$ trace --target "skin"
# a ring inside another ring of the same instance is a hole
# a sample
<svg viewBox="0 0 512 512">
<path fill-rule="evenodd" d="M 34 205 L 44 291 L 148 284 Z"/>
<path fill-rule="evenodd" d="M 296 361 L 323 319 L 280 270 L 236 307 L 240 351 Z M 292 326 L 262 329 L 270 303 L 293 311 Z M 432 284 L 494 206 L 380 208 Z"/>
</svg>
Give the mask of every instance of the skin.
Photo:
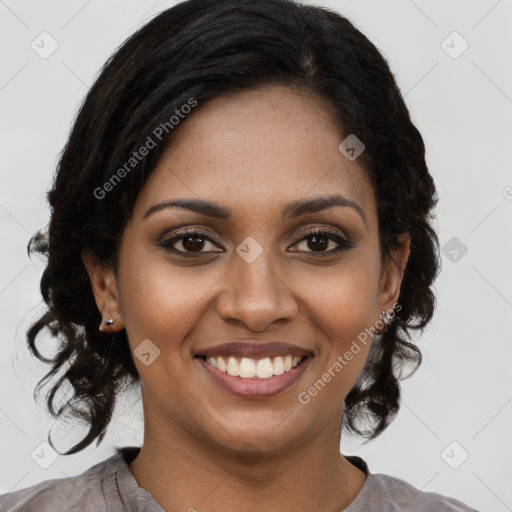
<svg viewBox="0 0 512 512">
<path fill-rule="evenodd" d="M 330 119 L 321 100 L 278 86 L 218 98 L 200 107 L 182 123 L 139 196 L 122 237 L 117 272 L 98 264 L 86 253 L 83 258 L 90 277 L 96 301 L 104 317 L 116 320 L 111 330 L 126 329 L 132 351 L 147 338 L 160 349 L 160 354 L 148 367 L 133 357 L 141 378 L 145 428 L 143 448 L 129 468 L 139 485 L 149 491 L 165 510 L 324 511 L 337 512 L 353 501 L 365 482 L 365 474 L 346 460 L 339 452 L 343 401 L 361 372 L 371 347 L 369 343 L 305 406 L 296 398 L 326 372 L 365 328 L 375 326 L 383 310 L 391 310 L 398 299 L 402 276 L 411 249 L 408 237 L 403 237 L 402 248 L 393 253 L 394 262 L 381 262 L 375 194 L 363 168 L 340 153 L 338 146 L 346 136 Z M 246 338 L 287 341 L 308 349 L 314 354 L 313 362 L 296 384 L 272 398 L 252 399 L 237 397 L 219 387 L 192 356 L 199 349 Z M 282 221 L 283 207 L 295 200 L 338 193 L 357 203 L 364 212 L 366 223 L 355 209 L 341 205 Z M 232 209 L 231 220 L 219 220 L 177 207 L 162 209 L 144 219 L 145 211 L 160 202 L 179 198 L 204 199 Z M 178 231 L 193 227 L 208 236 L 217 235 L 221 243 L 206 241 L 195 250 L 186 238 L 174 243 L 175 250 L 199 255 L 188 258 L 157 245 L 164 237 L 171 238 Z M 322 227 L 350 240 L 355 246 L 337 254 L 321 256 L 339 245 L 331 238 L 323 249 L 302 231 Z M 263 249 L 259 257 L 249 264 L 235 250 L 250 235 Z"/>
</svg>

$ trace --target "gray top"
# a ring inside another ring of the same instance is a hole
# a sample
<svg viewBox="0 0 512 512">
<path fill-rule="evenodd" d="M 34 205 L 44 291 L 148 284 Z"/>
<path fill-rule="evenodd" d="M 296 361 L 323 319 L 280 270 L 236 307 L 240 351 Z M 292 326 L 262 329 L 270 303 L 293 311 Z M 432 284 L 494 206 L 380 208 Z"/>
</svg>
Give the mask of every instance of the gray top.
<svg viewBox="0 0 512 512">
<path fill-rule="evenodd" d="M 98 512 L 102 511 L 115 512 L 127 511 L 136 512 L 165 512 L 148 491 L 139 486 L 130 471 L 128 465 L 138 454 L 140 447 L 117 448 L 113 456 L 91 467 L 81 474 L 68 478 L 48 480 L 24 489 L 0 495 L 0 512 L 39 512 L 43 511 L 60 512 Z M 341 512 L 477 512 L 476 510 L 454 499 L 436 493 L 422 492 L 404 481 L 387 475 L 370 473 L 366 464 L 360 457 L 346 456 L 348 460 L 368 474 L 366 481 L 360 492 L 350 505 Z"/>
</svg>

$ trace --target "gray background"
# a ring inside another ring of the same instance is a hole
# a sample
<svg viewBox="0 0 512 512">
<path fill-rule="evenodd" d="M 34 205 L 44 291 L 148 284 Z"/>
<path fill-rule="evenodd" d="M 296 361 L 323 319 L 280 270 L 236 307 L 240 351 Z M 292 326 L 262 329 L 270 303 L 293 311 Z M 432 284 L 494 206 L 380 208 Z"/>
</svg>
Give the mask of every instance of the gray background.
<svg viewBox="0 0 512 512">
<path fill-rule="evenodd" d="M 512 23 L 512 0 L 459 1 L 387 0 L 336 0 L 319 2 L 343 12 L 377 45 L 390 62 L 415 123 L 426 140 L 428 164 L 441 194 L 436 223 L 443 248 L 443 269 L 436 286 L 439 306 L 431 325 L 418 342 L 424 354 L 424 363 L 413 378 L 403 382 L 403 404 L 397 420 L 376 440 L 364 446 L 352 438 L 342 440 L 342 451 L 364 456 L 372 471 L 399 476 L 421 489 L 454 496 L 480 510 L 512 511 L 510 426 L 512 421 L 511 337 L 512 297 L 512 186 L 511 157 L 512 73 L 509 65 L 512 41 L 506 34 Z M 33 387 L 46 371 L 26 351 L 24 334 L 29 324 L 42 309 L 39 286 L 43 264 L 26 256 L 28 237 L 47 222 L 48 212 L 45 195 L 77 107 L 106 59 L 133 31 L 174 2 L 144 2 L 132 0 L 73 0 L 48 2 L 0 0 L 1 75 L 0 90 L 2 152 L 1 156 L 0 222 L 2 240 L 0 276 L 1 349 L 0 370 L 0 492 L 14 491 L 47 479 L 75 475 L 114 453 L 112 446 L 142 443 L 142 415 L 136 394 L 125 398 L 103 443 L 73 456 L 60 456 L 45 470 L 32 459 L 51 426 L 54 440 L 65 435 L 58 449 L 66 449 L 85 432 L 80 426 L 56 425 L 32 397 Z M 31 46 L 33 41 L 39 52 L 51 50 L 52 39 L 39 34 L 46 31 L 59 44 L 56 51 L 44 59 Z M 466 40 L 469 48 L 458 56 Z"/>
</svg>

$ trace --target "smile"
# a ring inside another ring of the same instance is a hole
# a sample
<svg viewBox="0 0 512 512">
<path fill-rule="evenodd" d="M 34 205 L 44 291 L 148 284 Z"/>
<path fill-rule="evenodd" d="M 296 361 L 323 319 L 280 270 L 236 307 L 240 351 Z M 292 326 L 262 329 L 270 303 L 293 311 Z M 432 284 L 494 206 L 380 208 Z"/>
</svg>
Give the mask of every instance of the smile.
<svg viewBox="0 0 512 512">
<path fill-rule="evenodd" d="M 287 356 L 268 357 L 256 359 L 245 357 L 207 357 L 206 362 L 215 369 L 233 376 L 238 376 L 245 379 L 250 378 L 268 379 L 274 376 L 280 375 L 296 367 L 305 358 L 291 355 L 285 355 Z"/>
<path fill-rule="evenodd" d="M 265 357 L 258 359 L 231 356 L 227 357 L 199 356 L 195 358 L 213 381 L 225 390 L 235 395 L 245 398 L 267 398 L 282 392 L 288 388 L 300 378 L 314 358 L 312 354 L 303 357 L 289 355 L 270 357 Z"/>
</svg>

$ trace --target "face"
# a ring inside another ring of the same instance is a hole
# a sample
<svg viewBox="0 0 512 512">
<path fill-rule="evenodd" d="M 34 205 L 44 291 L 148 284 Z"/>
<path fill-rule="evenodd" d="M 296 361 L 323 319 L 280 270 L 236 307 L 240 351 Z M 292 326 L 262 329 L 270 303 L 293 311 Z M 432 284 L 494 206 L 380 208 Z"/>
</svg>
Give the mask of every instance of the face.
<svg viewBox="0 0 512 512">
<path fill-rule="evenodd" d="M 122 236 L 117 274 L 86 261 L 98 306 L 104 317 L 114 317 L 116 329 L 126 328 L 132 353 L 147 355 L 133 358 L 141 377 L 145 419 L 152 431 L 186 432 L 205 443 L 238 450 L 249 442 L 262 450 L 284 450 L 341 421 L 343 402 L 361 372 L 372 342 L 362 343 L 360 334 L 377 323 L 383 310 L 391 310 L 398 297 L 401 279 L 395 264 L 381 264 L 375 194 L 363 168 L 356 161 L 349 161 L 337 148 L 347 135 L 330 121 L 320 102 L 280 86 L 215 99 L 194 112 L 180 127 L 136 201 L 132 217 Z M 407 244 L 392 256 L 404 269 L 409 249 Z M 176 201 L 202 202 L 202 208 L 170 205 Z M 223 371 L 216 355 L 222 355 L 228 371 Z M 293 346 L 265 345 L 269 341 L 287 343 Z M 241 346 L 218 347 L 229 342 L 241 342 Z M 323 203 L 319 198 L 335 198 Z M 253 375 L 245 379 L 236 374 Z"/>
</svg>

